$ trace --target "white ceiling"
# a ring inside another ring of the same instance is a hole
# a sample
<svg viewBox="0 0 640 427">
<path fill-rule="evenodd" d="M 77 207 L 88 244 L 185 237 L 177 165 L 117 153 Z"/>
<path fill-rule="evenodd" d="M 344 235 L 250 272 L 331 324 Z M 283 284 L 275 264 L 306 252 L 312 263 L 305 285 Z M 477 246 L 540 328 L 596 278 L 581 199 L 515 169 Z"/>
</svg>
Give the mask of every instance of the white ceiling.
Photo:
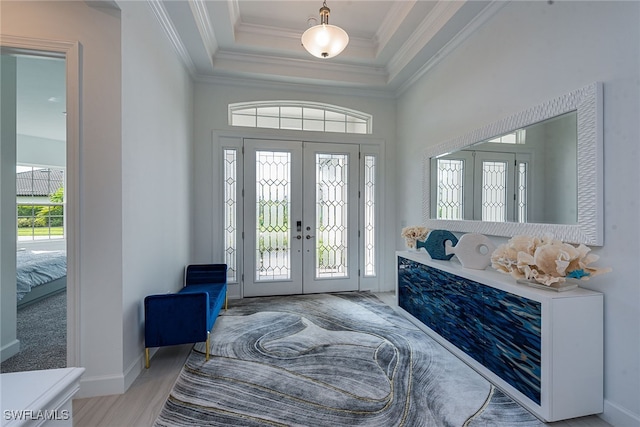
<svg viewBox="0 0 640 427">
<path fill-rule="evenodd" d="M 147 0 L 194 77 L 200 79 L 254 79 L 262 81 L 295 83 L 321 87 L 358 88 L 395 95 L 450 51 L 490 17 L 505 2 L 501 1 L 461 0 L 327 0 L 327 5 L 331 10 L 329 23 L 341 27 L 350 35 L 350 43 L 339 56 L 329 59 L 317 59 L 306 52 L 300 42 L 301 35 L 309 27 L 308 18 L 319 20 L 320 0 L 185 0 L 181 1 Z"/>
<path fill-rule="evenodd" d="M 65 60 L 51 57 L 18 55 L 16 59 L 16 71 L 17 75 L 16 88 L 17 93 L 16 106 L 16 128 L 17 134 L 62 141 L 66 140 L 66 79 Z"/>
</svg>

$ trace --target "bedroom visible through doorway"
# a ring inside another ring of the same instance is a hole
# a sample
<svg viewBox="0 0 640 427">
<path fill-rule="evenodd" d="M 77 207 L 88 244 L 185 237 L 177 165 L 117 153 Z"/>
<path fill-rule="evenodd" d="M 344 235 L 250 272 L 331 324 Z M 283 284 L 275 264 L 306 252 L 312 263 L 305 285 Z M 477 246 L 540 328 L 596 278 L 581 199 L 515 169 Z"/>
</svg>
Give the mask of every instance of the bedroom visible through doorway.
<svg viewBox="0 0 640 427">
<path fill-rule="evenodd" d="M 12 372 L 67 367 L 67 263 L 66 172 L 67 168 L 66 87 L 66 59 L 57 55 L 28 54 L 23 52 L 7 53 L 3 52 L 3 62 L 15 63 L 15 159 L 15 242 L 16 254 L 14 299 L 16 306 L 15 317 L 3 310 L 2 321 L 15 328 L 19 352 L 2 361 L 2 372 Z"/>
</svg>

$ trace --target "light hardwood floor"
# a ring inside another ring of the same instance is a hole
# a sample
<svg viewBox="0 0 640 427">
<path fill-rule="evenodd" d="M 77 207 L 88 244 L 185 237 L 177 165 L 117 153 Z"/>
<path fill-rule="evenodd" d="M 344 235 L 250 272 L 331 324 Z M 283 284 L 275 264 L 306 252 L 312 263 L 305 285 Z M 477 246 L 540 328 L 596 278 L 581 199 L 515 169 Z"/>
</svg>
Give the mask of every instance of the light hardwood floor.
<svg viewBox="0 0 640 427">
<path fill-rule="evenodd" d="M 188 355 L 192 344 L 160 348 L 152 358 L 150 368 L 144 370 L 125 394 L 73 400 L 73 418 L 75 427 L 140 427 L 151 426 L 159 413 Z M 554 427 L 612 427 L 597 416 L 591 416 L 547 424 Z M 393 293 L 379 293 L 380 299 L 392 306 L 396 303 Z"/>
</svg>

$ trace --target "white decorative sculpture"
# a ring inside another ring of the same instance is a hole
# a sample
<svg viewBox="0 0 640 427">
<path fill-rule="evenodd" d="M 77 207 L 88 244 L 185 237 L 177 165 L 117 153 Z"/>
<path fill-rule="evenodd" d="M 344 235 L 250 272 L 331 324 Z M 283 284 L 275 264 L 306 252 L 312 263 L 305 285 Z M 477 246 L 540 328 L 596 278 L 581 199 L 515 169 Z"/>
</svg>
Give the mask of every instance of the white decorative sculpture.
<svg viewBox="0 0 640 427">
<path fill-rule="evenodd" d="M 445 244 L 447 254 L 455 254 L 464 268 L 483 270 L 491 264 L 491 256 L 496 247 L 494 243 L 485 235 L 477 233 L 467 233 L 460 238 L 456 246 L 452 246 L 451 242 L 447 241 Z"/>
</svg>

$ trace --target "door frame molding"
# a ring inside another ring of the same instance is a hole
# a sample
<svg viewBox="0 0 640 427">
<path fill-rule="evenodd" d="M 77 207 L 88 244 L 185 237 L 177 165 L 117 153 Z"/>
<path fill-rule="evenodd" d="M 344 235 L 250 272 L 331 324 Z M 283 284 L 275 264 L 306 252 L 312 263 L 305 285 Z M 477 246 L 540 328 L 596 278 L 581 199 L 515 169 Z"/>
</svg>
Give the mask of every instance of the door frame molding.
<svg viewBox="0 0 640 427">
<path fill-rule="evenodd" d="M 223 200 L 223 174 L 221 153 L 223 148 L 242 148 L 244 139 L 257 139 L 344 144 L 359 144 L 362 155 L 370 154 L 377 156 L 377 175 L 378 179 L 377 188 L 376 212 L 377 216 L 376 244 L 376 264 L 378 268 L 375 277 L 369 278 L 360 277 L 360 291 L 379 291 L 387 269 L 395 266 L 387 266 L 383 261 L 385 257 L 384 247 L 381 243 L 382 236 L 386 235 L 385 215 L 386 175 L 385 164 L 386 140 L 369 135 L 314 132 L 289 130 L 275 130 L 255 128 L 244 128 L 240 129 L 211 129 L 211 163 L 213 171 L 210 177 L 212 199 L 211 238 L 211 252 L 213 260 L 225 260 L 222 231 L 224 218 L 220 207 Z M 230 298 L 244 298 L 243 283 L 230 283 L 228 287 Z M 244 256 L 242 249 L 243 245 L 239 245 L 238 256 L 238 268 L 240 272 L 245 267 L 242 263 Z M 241 225 L 241 217 L 237 224 Z M 240 211 L 239 216 L 244 216 Z"/>
<path fill-rule="evenodd" d="M 66 152 L 66 171 L 67 179 L 65 191 L 66 197 L 66 215 L 67 275 L 67 367 L 77 366 L 81 359 L 80 310 L 80 287 L 78 282 L 81 262 L 80 257 L 79 223 L 80 219 L 79 185 L 80 177 L 80 160 L 79 149 L 81 142 L 81 128 L 80 124 L 81 108 L 81 60 L 80 56 L 81 46 L 78 41 L 66 41 L 31 38 L 7 35 L 1 35 L 0 40 L 0 47 L 8 53 L 18 53 L 36 56 L 52 56 L 64 58 L 66 62 L 66 125 L 67 129 Z"/>
</svg>

